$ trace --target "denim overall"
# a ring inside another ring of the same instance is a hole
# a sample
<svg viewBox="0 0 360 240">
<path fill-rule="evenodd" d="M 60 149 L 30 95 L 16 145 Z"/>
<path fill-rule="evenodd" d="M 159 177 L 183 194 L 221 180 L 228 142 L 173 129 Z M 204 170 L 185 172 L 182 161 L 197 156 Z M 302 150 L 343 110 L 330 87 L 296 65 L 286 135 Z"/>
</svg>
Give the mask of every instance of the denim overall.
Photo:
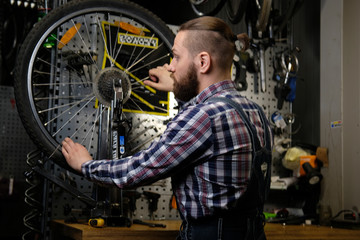
<svg viewBox="0 0 360 240">
<path fill-rule="evenodd" d="M 234 205 L 230 207 L 230 210 L 223 210 L 215 212 L 213 216 L 205 217 L 201 219 L 191 220 L 184 220 L 179 238 L 183 240 L 230 240 L 234 239 L 241 240 L 265 240 L 266 238 L 264 231 L 265 220 L 263 210 L 265 200 L 270 188 L 271 166 L 271 135 L 269 129 L 269 125 L 264 113 L 260 107 L 256 104 L 264 130 L 265 147 L 261 146 L 256 129 L 240 105 L 228 98 L 222 97 L 209 98 L 209 102 L 215 102 L 222 101 L 232 106 L 237 111 L 244 122 L 249 132 L 253 148 L 252 153 L 253 158 L 249 185 L 246 191 Z"/>
</svg>

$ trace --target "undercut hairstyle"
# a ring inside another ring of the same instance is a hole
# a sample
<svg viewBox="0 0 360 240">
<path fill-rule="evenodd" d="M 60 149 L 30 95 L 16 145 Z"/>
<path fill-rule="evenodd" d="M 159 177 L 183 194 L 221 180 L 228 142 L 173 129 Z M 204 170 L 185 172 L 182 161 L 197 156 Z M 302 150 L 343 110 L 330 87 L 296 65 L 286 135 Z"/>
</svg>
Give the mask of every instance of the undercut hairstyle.
<svg viewBox="0 0 360 240">
<path fill-rule="evenodd" d="M 194 56 L 201 52 L 208 52 L 213 60 L 215 65 L 225 70 L 227 70 L 231 68 L 232 61 L 236 50 L 235 43 L 235 39 L 236 37 L 233 33 L 231 29 L 224 21 L 220 19 L 215 17 L 206 16 L 204 17 L 196 18 L 189 21 L 181 25 L 179 31 L 191 31 L 191 34 L 188 34 L 186 39 L 184 41 L 184 45 L 189 51 Z"/>
</svg>

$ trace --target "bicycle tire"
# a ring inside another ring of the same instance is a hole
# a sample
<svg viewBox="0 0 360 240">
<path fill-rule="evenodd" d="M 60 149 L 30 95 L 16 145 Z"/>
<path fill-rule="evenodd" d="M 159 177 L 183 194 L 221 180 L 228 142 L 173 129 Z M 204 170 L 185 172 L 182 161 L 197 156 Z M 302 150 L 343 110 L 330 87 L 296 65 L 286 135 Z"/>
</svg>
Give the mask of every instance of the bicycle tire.
<svg viewBox="0 0 360 240">
<path fill-rule="evenodd" d="M 227 16 L 231 23 L 236 24 L 240 22 L 244 15 L 246 10 L 248 0 L 235 0 L 235 4 L 236 3 L 239 5 L 236 7 L 234 7 L 232 3 L 232 0 L 227 0 L 226 5 L 226 12 Z"/>
<path fill-rule="evenodd" d="M 68 136 L 87 145 L 91 155 L 97 154 L 92 146 L 101 139 L 95 140 L 98 135 L 106 135 L 106 131 L 99 128 L 102 123 L 99 118 L 109 116 L 110 108 L 107 102 L 102 102 L 101 97 L 105 99 L 113 94 L 113 90 L 110 77 L 101 82 L 101 78 L 105 78 L 102 70 L 112 68 L 115 75 L 121 72 L 121 76 L 126 84 L 122 86 L 131 89 L 130 99 L 124 104 L 123 114 L 128 118 L 136 114 L 157 115 L 169 118 L 169 94 L 164 92 L 153 92 L 142 84 L 141 79 L 148 74 L 148 69 L 170 62 L 170 53 L 174 38 L 174 34 L 163 21 L 146 9 L 134 3 L 123 0 L 74 0 L 53 10 L 45 17 L 35 25 L 28 35 L 18 55 L 15 74 L 14 89 L 19 115 L 27 132 L 36 145 L 42 150 L 56 163 L 62 167 L 71 170 L 63 157 L 60 144 L 63 139 Z M 76 32 L 70 38 L 69 42 L 65 44 L 64 36 L 72 32 Z M 134 69 L 129 70 L 128 65 L 137 67 L 136 74 Z M 132 42 L 126 42 L 128 39 L 136 39 Z M 96 89 L 102 93 L 94 93 Z M 139 101 L 140 97 L 144 102 Z"/>
<path fill-rule="evenodd" d="M 265 32 L 267 27 L 270 14 L 271 8 L 271 6 L 272 0 L 263 0 L 261 6 L 261 7 L 256 25 L 257 30 L 261 32 Z"/>
<path fill-rule="evenodd" d="M 226 4 L 224 3 L 228 0 L 219 0 L 217 4 L 212 8 L 211 7 L 207 1 L 205 1 L 201 3 L 195 4 L 191 1 L 189 1 L 193 10 L 196 15 L 201 16 L 213 16 L 217 14 L 223 7 Z"/>
<path fill-rule="evenodd" d="M 249 37 L 257 39 L 258 38 L 263 38 L 264 33 L 266 32 L 270 14 L 272 0 L 257 0 L 255 1 L 249 1 L 247 5 L 247 9 L 245 15 L 245 21 L 248 28 Z"/>
<path fill-rule="evenodd" d="M 273 24 L 274 26 L 274 33 L 275 35 L 282 32 L 282 31 L 289 21 L 296 13 L 302 5 L 304 1 L 305 0 L 290 0 L 292 1 L 287 1 L 284 3 L 288 5 L 285 10 L 282 11 L 285 13 L 280 15 L 274 16 Z"/>
</svg>

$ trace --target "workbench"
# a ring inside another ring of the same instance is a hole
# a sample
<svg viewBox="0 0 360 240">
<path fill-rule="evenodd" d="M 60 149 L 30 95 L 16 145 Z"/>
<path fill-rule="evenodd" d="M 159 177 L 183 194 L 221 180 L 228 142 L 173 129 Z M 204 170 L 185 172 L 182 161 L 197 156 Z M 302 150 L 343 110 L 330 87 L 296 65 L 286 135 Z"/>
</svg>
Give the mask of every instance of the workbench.
<svg viewBox="0 0 360 240">
<path fill-rule="evenodd" d="M 180 228 L 181 222 L 176 220 L 160 221 L 153 221 L 153 222 L 165 224 L 167 228 L 154 228 L 147 226 L 134 224 L 130 227 L 110 227 L 96 228 L 88 226 L 85 222 L 83 223 L 66 224 L 63 220 L 55 220 L 51 222 L 50 226 L 52 230 L 52 235 L 54 240 L 63 240 L 67 239 L 80 240 L 99 240 L 103 239 L 110 240 L 166 240 L 175 240 Z M 335 228 L 323 226 L 311 225 L 285 225 L 274 223 L 267 223 L 265 226 L 266 235 L 268 240 L 350 240 L 360 240 L 360 230 L 355 230 Z"/>
</svg>

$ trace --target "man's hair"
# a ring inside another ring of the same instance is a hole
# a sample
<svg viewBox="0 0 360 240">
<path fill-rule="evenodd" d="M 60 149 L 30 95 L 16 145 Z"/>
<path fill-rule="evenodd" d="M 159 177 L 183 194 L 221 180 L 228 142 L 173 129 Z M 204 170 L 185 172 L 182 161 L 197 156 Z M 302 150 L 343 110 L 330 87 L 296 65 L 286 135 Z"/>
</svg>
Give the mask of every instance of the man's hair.
<svg viewBox="0 0 360 240">
<path fill-rule="evenodd" d="M 230 27 L 222 20 L 218 18 L 214 17 L 205 16 L 205 17 L 196 18 L 189 21 L 181 25 L 179 31 L 191 31 L 191 34 L 188 34 L 184 42 L 185 46 L 193 56 L 203 51 L 208 52 L 214 61 L 216 66 L 225 69 L 229 69 L 231 66 L 236 47 L 235 46 L 235 36 L 232 31 Z"/>
</svg>

